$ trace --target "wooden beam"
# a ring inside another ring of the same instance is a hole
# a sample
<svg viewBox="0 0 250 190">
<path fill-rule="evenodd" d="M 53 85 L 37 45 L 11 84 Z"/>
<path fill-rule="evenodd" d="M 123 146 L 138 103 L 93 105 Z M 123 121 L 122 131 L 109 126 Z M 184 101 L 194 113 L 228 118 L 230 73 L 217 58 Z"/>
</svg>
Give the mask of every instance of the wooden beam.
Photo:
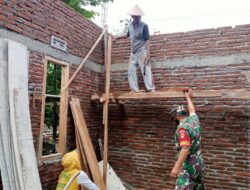
<svg viewBox="0 0 250 190">
<path fill-rule="evenodd" d="M 182 91 L 174 91 L 170 90 L 172 91 L 166 91 L 146 92 L 120 92 L 110 93 L 109 95 L 109 99 L 124 100 L 129 100 L 156 99 L 173 98 L 184 97 L 184 95 Z M 201 90 L 197 91 L 193 90 L 193 97 L 218 97 L 222 96 L 222 92 L 221 91 L 211 90 Z M 94 94 L 91 96 L 91 100 L 97 100 L 104 101 L 107 99 L 106 98 L 105 94 L 97 95 L 99 94 Z"/>
<path fill-rule="evenodd" d="M 59 120 L 59 139 L 58 146 L 59 152 L 63 154 L 65 153 L 66 145 L 67 131 L 67 127 L 68 103 L 68 90 L 66 90 L 61 94 L 60 105 L 60 110 L 59 115 L 60 113 Z M 61 87 L 63 87 L 67 82 L 69 78 L 69 65 L 65 65 L 60 68 L 62 68 L 61 81 Z M 47 94 L 46 97 L 49 97 Z"/>
<path fill-rule="evenodd" d="M 28 84 L 28 52 L 27 47 L 23 46 L 23 45 L 13 41 L 8 41 L 8 72 L 4 74 L 8 79 L 8 92 L 0 92 L 3 93 L 8 93 L 9 101 L 9 107 L 8 111 L 10 116 L 10 126 L 11 136 L 9 140 L 12 146 L 10 150 L 11 150 L 13 156 L 11 161 L 15 166 L 16 170 L 12 171 L 12 175 L 16 175 L 15 174 L 17 170 L 17 178 L 15 178 L 15 181 L 11 181 L 11 189 L 27 190 L 31 189 L 42 190 L 38 171 L 32 132 L 30 117 L 29 107 Z M 7 143 L 6 140 L 2 142 Z M 19 184 L 16 187 L 15 184 Z"/>
<path fill-rule="evenodd" d="M 160 99 L 175 98 L 179 98 L 184 97 L 184 95 L 182 91 L 167 90 L 167 91 L 147 92 L 140 92 L 136 93 L 128 92 L 120 92 L 110 93 L 109 95 L 109 99 L 124 100 L 134 100 L 155 99 Z M 217 97 L 224 98 L 243 99 L 249 99 L 250 97 L 250 91 L 245 89 L 237 89 L 233 90 L 193 90 L 193 97 Z M 94 94 L 91 96 L 91 100 L 97 100 L 101 102 L 105 102 L 106 98 L 106 94 Z"/>
<path fill-rule="evenodd" d="M 106 189 L 105 186 L 103 179 L 100 172 L 97 160 L 95 153 L 89 134 L 85 120 L 83 116 L 83 112 L 82 112 L 79 99 L 73 98 L 72 99 L 70 103 L 74 121 L 75 123 L 76 130 L 78 130 L 79 135 L 82 142 L 87 159 L 94 182 L 100 189 L 100 190 L 104 190 Z"/>
<path fill-rule="evenodd" d="M 104 28 L 101 34 L 98 39 L 97 39 L 95 43 L 89 51 L 85 58 L 84 58 L 80 64 L 77 69 L 72 76 L 65 86 L 61 89 L 61 93 L 63 93 L 63 91 L 67 89 L 70 84 L 74 79 L 84 64 L 87 60 L 88 58 L 95 48 L 100 41 L 107 30 L 107 28 Z"/>
<path fill-rule="evenodd" d="M 54 58 L 49 56 L 45 56 L 45 59 L 54 64 L 61 65 L 63 67 L 65 67 L 69 65 L 68 63 L 60 60 L 60 61 Z"/>
<path fill-rule="evenodd" d="M 109 33 L 108 35 L 107 44 L 104 45 L 106 45 L 105 48 L 106 54 L 105 58 L 106 78 L 106 84 L 105 89 L 106 93 L 105 94 L 105 98 L 107 101 L 106 100 L 103 107 L 104 119 L 103 117 L 104 125 L 104 144 L 103 163 L 103 179 L 105 184 L 106 184 L 107 172 L 108 153 L 108 107 L 109 101 L 110 83 L 110 73 L 111 57 L 112 39 L 111 35 Z"/>
<path fill-rule="evenodd" d="M 42 156 L 43 142 L 44 125 L 45 113 L 45 109 L 46 95 L 45 97 L 46 93 L 46 89 L 47 75 L 47 69 L 48 61 L 49 60 L 45 59 L 43 60 L 44 64 L 44 68 L 43 79 L 43 83 L 42 87 L 43 85 L 42 97 L 41 95 L 42 99 L 41 114 L 40 130 L 39 141 L 38 157 L 40 160 Z"/>
<path fill-rule="evenodd" d="M 80 136 L 77 130 L 75 130 L 76 140 L 77 149 L 80 162 L 80 166 L 81 170 L 85 171 L 88 176 L 92 181 L 93 179 L 91 175 L 87 161 L 86 154 L 85 155 L 83 144 L 81 142 Z M 88 190 L 85 187 L 81 186 L 79 190 Z"/>
<path fill-rule="evenodd" d="M 87 158 L 84 150 L 83 143 L 82 145 L 80 135 L 77 129 L 75 130 L 76 138 L 76 142 L 79 156 L 81 165 L 81 169 L 85 171 L 89 177 L 90 178 L 91 178 L 91 174 L 87 160 Z"/>
</svg>

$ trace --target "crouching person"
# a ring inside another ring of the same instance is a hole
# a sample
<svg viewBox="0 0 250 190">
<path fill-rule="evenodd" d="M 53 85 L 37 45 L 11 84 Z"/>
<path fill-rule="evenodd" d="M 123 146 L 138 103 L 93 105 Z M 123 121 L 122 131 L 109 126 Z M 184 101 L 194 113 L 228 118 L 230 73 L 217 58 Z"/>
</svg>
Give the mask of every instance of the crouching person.
<svg viewBox="0 0 250 190">
<path fill-rule="evenodd" d="M 63 156 L 62 161 L 63 170 L 60 175 L 56 189 L 57 190 L 79 190 L 81 185 L 82 186 L 84 187 L 88 190 L 99 190 L 99 189 L 89 178 L 85 172 L 80 170 L 80 163 L 79 156 L 77 150 L 75 150 L 68 153 Z"/>
</svg>

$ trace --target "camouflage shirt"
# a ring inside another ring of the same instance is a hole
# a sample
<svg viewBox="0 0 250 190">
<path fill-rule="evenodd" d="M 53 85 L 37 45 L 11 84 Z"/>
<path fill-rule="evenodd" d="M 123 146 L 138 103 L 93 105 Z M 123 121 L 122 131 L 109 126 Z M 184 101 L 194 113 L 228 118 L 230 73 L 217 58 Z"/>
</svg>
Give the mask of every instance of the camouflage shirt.
<svg viewBox="0 0 250 190">
<path fill-rule="evenodd" d="M 190 152 L 187 158 L 184 163 L 183 167 L 187 169 L 191 169 L 192 171 L 191 173 L 195 172 L 195 170 L 201 170 L 203 167 L 203 160 L 201 156 L 201 129 L 199 120 L 197 115 L 196 114 L 190 116 L 178 126 L 178 127 L 175 134 L 175 143 L 177 151 L 180 151 L 183 146 L 187 146 L 190 147 Z M 194 170 L 193 169 L 194 164 L 198 168 Z"/>
</svg>

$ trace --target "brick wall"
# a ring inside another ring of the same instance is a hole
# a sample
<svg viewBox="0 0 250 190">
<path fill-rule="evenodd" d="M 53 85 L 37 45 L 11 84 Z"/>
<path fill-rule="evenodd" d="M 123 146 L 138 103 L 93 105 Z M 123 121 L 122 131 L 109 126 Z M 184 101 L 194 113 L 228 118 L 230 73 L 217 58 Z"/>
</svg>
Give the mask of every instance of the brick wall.
<svg viewBox="0 0 250 190">
<path fill-rule="evenodd" d="M 50 44 L 50 39 L 52 35 L 56 36 L 66 41 L 68 48 L 66 56 L 70 54 L 84 58 L 87 53 L 103 30 L 90 21 L 86 20 L 82 16 L 66 5 L 60 0 L 34 0 L 30 1 L 18 0 L 0 0 L 0 28 L 5 29 L 41 42 L 48 45 Z M 100 91 L 102 76 L 95 72 L 86 69 L 82 69 L 69 88 L 69 98 L 74 97 L 80 98 L 82 107 L 89 131 L 94 144 L 94 147 L 97 151 L 97 141 L 100 131 L 99 104 L 94 104 L 89 100 L 92 93 Z M 35 148 L 37 154 L 39 142 L 41 111 L 41 100 L 35 99 L 35 108 L 33 105 L 33 91 L 41 95 L 42 91 L 44 64 L 43 60 L 45 54 L 32 51 L 30 51 L 29 70 L 29 86 L 30 102 L 31 122 Z M 44 190 L 54 190 L 57 183 L 58 177 L 62 169 L 61 164 L 61 159 L 56 159 L 45 162 L 39 162 L 39 169 L 42 185 Z M 68 114 L 67 151 L 75 148 L 74 124 L 70 108 Z M 103 40 L 97 46 L 89 58 L 96 63 L 103 64 Z M 70 77 L 78 66 L 73 64 L 70 68 Z M 99 150 L 96 155 L 99 157 Z"/>
<path fill-rule="evenodd" d="M 90 100 L 91 94 L 99 91 L 100 87 L 101 75 L 97 73 L 84 69 L 83 68 L 69 87 L 69 101 L 71 97 L 75 97 L 80 99 L 82 108 L 87 125 L 88 126 L 92 141 L 94 144 L 96 151 L 97 149 L 97 140 L 99 137 L 100 129 L 99 108 L 99 104 L 93 104 Z M 33 92 L 40 94 L 42 93 L 43 76 L 44 68 L 43 70 L 44 64 L 43 59 L 45 55 L 35 52 L 30 52 L 29 77 L 30 108 L 31 115 L 31 119 L 34 142 L 36 151 L 38 151 L 39 141 L 40 128 L 41 116 L 41 100 L 36 99 L 35 107 L 33 107 Z M 58 177 L 62 170 L 60 158 L 43 163 L 44 162 L 39 162 L 39 170 L 43 189 L 50 190 L 54 190 L 57 183 Z M 75 135 L 73 118 L 69 107 L 68 114 L 67 143 L 67 151 L 71 150 L 75 148 Z M 76 69 L 76 65 L 72 65 L 70 69 L 70 77 Z M 97 154 L 99 157 L 99 153 L 97 150 Z"/>
<path fill-rule="evenodd" d="M 250 25 L 242 25 L 234 28 L 230 27 L 223 27 L 215 29 L 211 29 L 192 31 L 184 33 L 184 32 L 151 36 L 151 57 L 156 60 L 162 60 L 176 58 L 180 58 L 200 56 L 213 56 L 230 54 L 243 53 L 248 53 L 250 49 Z M 129 40 L 119 40 L 113 47 L 112 54 L 112 58 L 113 62 L 122 62 L 128 59 L 130 51 Z"/>
<path fill-rule="evenodd" d="M 170 178 L 170 173 L 176 159 L 173 139 L 176 128 L 175 124 L 171 121 L 169 112 L 174 106 L 186 103 L 184 98 L 172 98 L 164 100 L 127 101 L 124 105 L 110 104 L 110 163 L 121 178 L 137 187 L 155 190 L 161 189 L 172 190 L 176 181 Z M 163 61 L 167 62 L 178 58 L 179 62 L 183 62 L 182 58 L 197 59 L 201 60 L 210 57 L 235 55 L 236 58 L 244 53 L 249 53 L 250 24 L 234 28 L 228 27 L 188 32 L 184 33 L 164 34 L 151 37 L 151 54 L 153 61 L 153 71 L 157 90 L 180 87 L 190 87 L 194 89 L 250 89 L 249 82 L 244 72 L 250 72 L 250 62 L 246 61 L 227 65 L 225 62 L 215 65 L 200 66 L 199 63 L 190 67 L 188 63 L 181 66 L 171 65 L 166 67 L 158 68 L 158 64 Z M 202 136 L 202 148 L 207 167 L 205 181 L 207 190 L 245 190 L 249 189 L 250 176 L 249 169 L 249 121 L 250 100 L 237 100 L 226 98 L 193 98 L 203 131 Z M 113 46 L 112 57 L 115 69 L 117 63 L 127 63 L 129 55 L 129 40 L 120 40 Z M 111 91 L 128 91 L 127 71 L 118 69 L 111 73 Z M 141 74 L 138 72 L 140 89 L 144 88 Z"/>
<path fill-rule="evenodd" d="M 169 177 L 172 168 L 176 159 L 173 140 L 176 127 L 170 119 L 170 110 L 177 104 L 185 104 L 184 99 L 168 99 L 170 100 L 152 101 L 129 101 L 122 107 L 115 105 L 110 105 L 110 163 L 121 178 L 137 187 L 143 187 L 147 189 L 163 189 L 170 190 L 174 188 L 175 181 Z M 247 133 L 249 118 L 247 115 L 249 104 L 247 101 L 238 101 L 234 102 L 228 99 L 196 98 L 194 101 L 203 131 L 202 136 L 202 143 L 203 155 L 206 162 L 207 168 L 205 180 L 206 186 L 205 190 L 218 189 L 230 190 L 242 189 L 247 190 L 249 181 L 249 161 L 248 159 L 249 151 L 247 147 L 248 141 L 248 133 Z"/>
<path fill-rule="evenodd" d="M 92 46 L 102 31 L 98 26 L 91 22 L 87 20 L 82 18 L 82 16 L 66 5 L 60 0 L 0 0 L 0 27 L 7 29 L 31 38 L 45 43 L 46 44 L 50 44 L 51 35 L 59 37 L 67 42 L 68 52 L 72 54 L 77 56 L 84 57 Z M 93 60 L 98 63 L 103 63 L 103 44 L 101 41 L 90 57 Z"/>
</svg>

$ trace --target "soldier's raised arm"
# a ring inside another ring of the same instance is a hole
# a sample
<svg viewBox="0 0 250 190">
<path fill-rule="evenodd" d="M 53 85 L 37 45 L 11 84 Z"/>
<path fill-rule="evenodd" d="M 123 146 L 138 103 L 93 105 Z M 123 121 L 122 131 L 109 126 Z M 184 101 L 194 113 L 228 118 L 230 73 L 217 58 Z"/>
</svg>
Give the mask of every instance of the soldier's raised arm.
<svg viewBox="0 0 250 190">
<path fill-rule="evenodd" d="M 196 114 L 194 105 L 192 101 L 192 89 L 191 88 L 186 91 L 184 91 L 184 92 L 188 106 L 189 114 L 192 115 Z"/>
</svg>

